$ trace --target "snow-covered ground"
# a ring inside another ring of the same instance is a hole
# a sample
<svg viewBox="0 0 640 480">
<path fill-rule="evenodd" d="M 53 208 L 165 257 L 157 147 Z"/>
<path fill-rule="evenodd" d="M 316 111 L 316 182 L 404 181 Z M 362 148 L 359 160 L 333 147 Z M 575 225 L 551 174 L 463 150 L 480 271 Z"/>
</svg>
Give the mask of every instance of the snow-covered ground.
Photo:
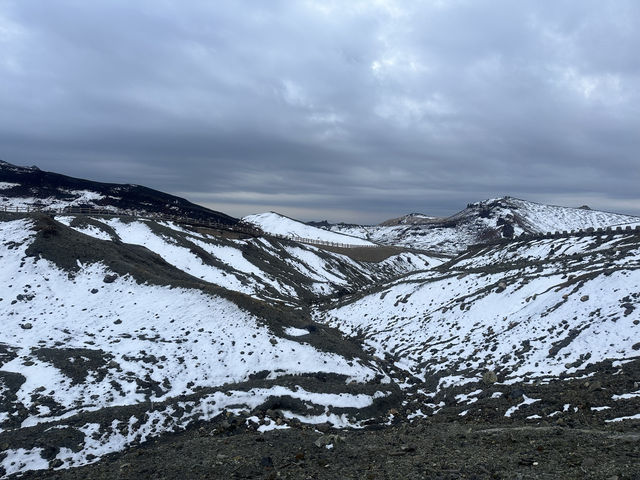
<svg viewBox="0 0 640 480">
<path fill-rule="evenodd" d="M 308 225 L 293 219 L 284 216 L 274 212 L 261 213 L 263 214 L 250 215 L 243 218 L 244 222 L 253 224 L 261 228 L 264 232 L 295 239 L 298 238 L 349 245 L 372 246 L 372 242 L 356 237 L 333 232 Z"/>
<path fill-rule="evenodd" d="M 507 205 L 502 208 L 502 213 L 512 212 L 522 219 L 526 230 L 540 233 L 582 230 L 589 228 L 604 228 L 621 225 L 634 224 L 640 222 L 639 217 L 608 212 L 586 209 L 542 204 L 509 197 L 506 201 Z"/>
<path fill-rule="evenodd" d="M 3 196 L 0 191 L 0 210 L 5 210 L 12 211 L 38 208 L 40 209 L 61 210 L 68 207 L 84 207 L 89 206 L 106 210 L 111 210 L 115 211 L 116 209 L 110 206 L 100 206 L 95 201 L 104 199 L 105 197 L 99 193 L 87 190 L 66 190 L 62 193 L 68 197 L 64 199 L 53 196 L 41 198 L 30 196 Z"/>
<path fill-rule="evenodd" d="M 583 209 L 540 204 L 510 197 L 506 197 L 474 203 L 458 213 L 440 221 L 427 221 L 420 217 L 408 216 L 406 220 L 394 225 L 360 226 L 336 225 L 331 227 L 332 231 L 360 237 L 380 244 L 393 245 L 437 251 L 454 254 L 464 251 L 467 246 L 501 238 L 504 226 L 507 223 L 513 230 L 512 234 L 517 236 L 523 233 L 535 234 L 625 226 L 635 227 L 640 224 L 640 217 Z M 410 223 L 413 218 L 415 224 Z"/>
<path fill-rule="evenodd" d="M 284 418 L 358 428 L 366 417 L 339 409 L 365 410 L 393 395 L 425 394 L 425 399 L 455 390 L 456 419 L 468 419 L 488 397 L 500 401 L 501 393 L 489 395 L 479 381 L 488 370 L 498 374 L 501 386 L 535 381 L 541 384 L 566 374 L 582 376 L 584 367 L 609 359 L 612 369 L 620 369 L 638 355 L 638 312 L 640 308 L 640 240 L 636 231 L 555 238 L 523 239 L 471 249 L 449 260 L 406 251 L 377 263 L 360 261 L 316 247 L 273 238 L 231 239 L 193 231 L 176 223 L 114 217 L 56 216 L 56 222 L 40 225 L 38 219 L 4 215 L 0 227 L 0 436 L 18 432 L 30 441 L 12 443 L 0 453 L 0 471 L 7 475 L 33 469 L 67 468 L 97 461 L 104 455 L 219 415 L 243 411 L 248 423 L 253 409 L 283 396 L 301 408 L 282 409 Z M 515 199 L 496 199 L 469 207 L 456 227 L 402 225 L 383 228 L 398 229 L 399 243 L 420 237 L 429 248 L 460 250 L 502 219 L 513 223 L 515 233 L 599 227 L 636 218 L 585 210 L 523 204 Z M 156 268 L 179 283 L 140 279 L 140 274 L 118 270 L 115 256 L 82 263 L 69 242 L 74 268 L 63 270 L 41 250 L 54 242 L 66 247 L 65 239 L 78 239 L 93 252 L 134 251 L 144 259 L 139 268 Z M 629 388 L 610 392 L 611 404 L 595 403 L 591 410 L 611 422 L 636 420 L 638 389 L 631 381 Z M 529 394 L 516 398 L 499 413 L 504 422 L 521 417 L 533 422 L 542 417 L 532 410 L 546 401 L 541 395 Z M 316 239 L 341 243 L 350 238 L 330 239 L 330 233 L 280 216 L 273 221 L 279 229 L 289 221 L 296 224 L 279 235 L 311 238 L 302 227 L 318 230 Z M 451 407 L 440 398 L 422 402 L 406 419 L 419 418 Z M 63 428 L 68 441 L 52 452 L 40 440 Z M 329 326 L 358 339 L 365 346 L 353 358 L 354 345 Z M 264 423 L 259 432 L 287 426 Z M 363 226 L 358 234 L 371 235 Z M 381 370 L 390 361 L 393 369 Z"/>
<path fill-rule="evenodd" d="M 173 266 L 204 281 L 258 298 L 266 298 L 290 303 L 304 292 L 314 295 L 328 295 L 342 288 L 368 284 L 414 271 L 431 268 L 442 263 L 441 259 L 413 253 L 400 253 L 378 263 L 357 262 L 344 255 L 326 251 L 311 245 L 290 246 L 260 238 L 244 240 L 228 240 L 187 230 L 171 222 L 162 222 L 162 229 L 157 228 L 158 223 L 153 221 L 98 217 L 91 219 L 91 223 L 74 221 L 74 216 L 57 216 L 58 221 L 82 233 L 102 240 L 112 240 L 114 234 L 119 241 L 143 246 L 156 253 Z M 276 267 L 281 264 L 285 269 Z"/>
<path fill-rule="evenodd" d="M 255 318 L 229 301 L 193 290 L 139 284 L 130 277 L 119 277 L 109 284 L 102 280 L 111 271 L 101 264 L 84 265 L 72 278 L 47 260 L 23 257 L 31 234 L 29 221 L 19 220 L 2 224 L 0 242 L 4 245 L 14 242 L 21 244 L 3 253 L 0 277 L 3 300 L 0 304 L 0 314 L 4 320 L 2 342 L 19 347 L 19 357 L 3 365 L 2 370 L 24 374 L 27 379 L 21 390 L 21 401 L 28 407 L 31 403 L 29 394 L 44 381 L 56 402 L 68 408 L 77 403 L 98 408 L 141 401 L 145 396 L 137 392 L 136 379 L 118 380 L 117 367 L 106 367 L 101 381 L 79 387 L 31 350 L 55 347 L 57 341 L 63 342 L 65 350 L 90 349 L 97 345 L 123 369 L 134 373 L 134 378 L 149 375 L 153 381 L 164 385 L 162 394 L 152 394 L 155 400 L 192 392 L 195 385 L 219 385 L 246 379 L 248 374 L 269 365 L 272 369 L 295 373 L 312 370 L 339 371 L 360 379 L 372 374 L 369 369 L 359 366 L 349 367 L 343 359 L 316 351 L 308 346 L 281 338 L 277 349 L 269 342 L 274 335 Z M 33 423 L 49 415 L 32 415 L 24 422 Z M 121 384 L 118 394 L 109 384 L 112 380 Z M 165 360 L 183 357 L 184 363 Z M 28 357 L 34 365 L 23 365 Z M 212 356 L 212 350 L 220 350 L 219 354 Z M 148 362 L 154 356 L 158 361 Z"/>
<path fill-rule="evenodd" d="M 447 271 L 429 271 L 414 274 L 392 283 L 380 291 L 327 311 L 317 311 L 315 318 L 362 340 L 376 356 L 394 358 L 396 365 L 424 381 L 440 378 L 435 390 L 452 385 L 478 381 L 486 370 L 497 371 L 508 383 L 532 378 L 557 377 L 562 373 L 573 373 L 589 364 L 609 359 L 624 359 L 638 355 L 637 315 L 631 315 L 640 305 L 640 245 L 634 233 L 590 237 L 521 242 L 489 248 L 479 253 L 466 255 L 448 265 Z"/>
<path fill-rule="evenodd" d="M 346 376 L 345 384 L 368 382 L 381 372 L 376 367 L 333 353 L 319 350 L 298 337 L 302 329 L 294 327 L 280 336 L 257 317 L 229 300 L 198 290 L 140 283 L 127 275 L 115 275 L 104 263 L 78 264 L 78 272 L 67 272 L 45 259 L 25 255 L 36 234 L 33 220 L 0 221 L 0 244 L 3 248 L 0 258 L 0 316 L 3 320 L 0 344 L 6 355 L 0 358 L 0 391 L 5 399 L 0 405 L 0 431 L 15 428 L 35 428 L 44 422 L 63 428 L 64 419 L 110 407 L 143 404 L 152 406 L 143 418 L 132 417 L 125 423 L 115 419 L 110 429 L 98 431 L 90 422 L 80 429 L 85 439 L 81 452 L 63 448 L 55 455 L 63 468 L 96 461 L 102 455 L 166 431 L 182 428 L 193 420 L 212 418 L 230 405 L 251 409 L 273 395 L 283 394 L 277 388 L 212 394 L 192 404 L 186 414 L 174 404 L 155 410 L 152 404 L 195 394 L 201 390 L 245 381 L 253 374 L 267 370 L 266 381 L 284 375 L 335 373 Z M 3 453 L 2 465 L 7 474 L 28 469 L 48 468 L 49 461 L 42 458 L 40 449 L 16 448 Z M 368 406 L 379 396 L 342 394 L 337 397 L 328 394 L 291 390 L 288 395 L 318 405 Z M 116 220 L 109 222 L 123 238 L 156 241 L 143 224 L 119 225 Z M 167 255 L 166 245 L 147 243 Z M 348 424 L 350 419 L 337 416 L 334 421 Z M 317 421 L 333 418 L 328 410 Z M 174 252 L 176 263 L 181 262 L 179 252 Z"/>
</svg>

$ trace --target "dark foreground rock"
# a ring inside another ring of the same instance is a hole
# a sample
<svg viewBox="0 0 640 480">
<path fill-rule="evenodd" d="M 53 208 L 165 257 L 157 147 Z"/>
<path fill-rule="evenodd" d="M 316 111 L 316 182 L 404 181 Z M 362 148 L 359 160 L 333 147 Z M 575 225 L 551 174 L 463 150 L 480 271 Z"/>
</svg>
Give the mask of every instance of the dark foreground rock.
<svg viewBox="0 0 640 480">
<path fill-rule="evenodd" d="M 631 480 L 640 479 L 640 431 L 637 424 L 624 424 L 596 429 L 578 429 L 519 425 L 492 427 L 488 425 L 453 423 L 432 423 L 427 420 L 410 425 L 404 424 L 373 431 L 369 430 L 341 431 L 329 434 L 305 427 L 261 433 L 246 431 L 233 435 L 213 433 L 205 426 L 132 449 L 125 453 L 113 455 L 94 465 L 65 471 L 33 472 L 20 478 L 69 480 L 90 479 L 277 479 L 590 479 Z"/>
</svg>

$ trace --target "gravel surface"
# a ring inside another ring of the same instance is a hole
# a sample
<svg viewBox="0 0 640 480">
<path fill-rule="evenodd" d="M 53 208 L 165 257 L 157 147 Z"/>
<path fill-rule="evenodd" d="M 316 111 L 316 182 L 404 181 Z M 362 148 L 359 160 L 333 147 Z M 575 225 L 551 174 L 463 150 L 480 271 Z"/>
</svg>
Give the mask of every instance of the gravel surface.
<svg viewBox="0 0 640 480">
<path fill-rule="evenodd" d="M 614 428 L 586 429 L 516 426 L 493 428 L 489 425 L 470 425 L 459 423 L 425 423 L 402 424 L 374 431 L 328 431 L 324 433 L 306 426 L 262 433 L 242 430 L 238 433 L 213 431 L 206 425 L 132 449 L 123 454 L 112 455 L 98 464 L 65 471 L 34 472 L 21 477 L 29 479 L 196 479 L 236 478 L 241 479 L 485 479 L 640 479 L 640 431 L 620 424 Z"/>
</svg>

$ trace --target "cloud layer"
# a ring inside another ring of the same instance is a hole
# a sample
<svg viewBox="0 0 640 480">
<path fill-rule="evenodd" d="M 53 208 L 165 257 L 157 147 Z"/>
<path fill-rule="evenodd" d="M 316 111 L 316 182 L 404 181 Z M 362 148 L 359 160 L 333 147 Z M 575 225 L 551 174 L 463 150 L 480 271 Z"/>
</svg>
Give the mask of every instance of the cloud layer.
<svg viewBox="0 0 640 480">
<path fill-rule="evenodd" d="M 41 168 L 98 180 L 137 183 L 183 195 L 192 200 L 237 216 L 270 209 L 301 218 L 373 222 L 413 211 L 435 214 L 452 213 L 471 201 L 506 194 L 534 200 L 596 207 L 640 215 L 640 134 L 640 3 L 633 0 L 533 1 L 397 1 L 274 1 L 138 0 L 55 1 L 6 0 L 0 4 L 0 158 L 16 164 L 37 164 Z"/>
</svg>

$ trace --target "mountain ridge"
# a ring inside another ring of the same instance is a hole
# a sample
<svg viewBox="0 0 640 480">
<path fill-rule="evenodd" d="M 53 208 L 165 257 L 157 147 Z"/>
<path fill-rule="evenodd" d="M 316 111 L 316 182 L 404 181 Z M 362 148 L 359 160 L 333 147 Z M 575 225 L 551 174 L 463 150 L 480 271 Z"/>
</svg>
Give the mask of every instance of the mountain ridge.
<svg viewBox="0 0 640 480">
<path fill-rule="evenodd" d="M 381 224 L 374 226 L 355 226 L 333 225 L 330 230 L 365 238 L 380 244 L 439 249 L 446 253 L 455 254 L 461 253 L 469 246 L 503 238 L 511 238 L 523 234 L 540 234 L 594 228 L 606 228 L 611 226 L 640 224 L 640 217 L 601 211 L 551 205 L 528 201 L 511 197 L 500 197 L 467 204 L 466 208 L 446 218 L 436 219 L 427 218 L 419 223 L 403 223 L 402 219 L 412 219 L 411 215 L 399 218 L 389 224 Z"/>
<path fill-rule="evenodd" d="M 272 211 L 266 213 L 250 215 L 242 218 L 243 222 L 252 224 L 258 227 L 263 231 L 274 235 L 278 235 L 293 238 L 300 238 L 319 241 L 346 244 L 357 246 L 375 246 L 373 242 L 353 236 L 340 233 L 336 233 L 325 229 L 316 227 Z"/>
<path fill-rule="evenodd" d="M 298 467 L 322 479 L 341 476 L 325 466 L 340 459 L 339 469 L 355 467 L 358 479 L 367 468 L 358 454 L 343 455 L 353 444 L 375 446 L 375 457 L 415 459 L 444 427 L 455 425 L 451 444 L 467 458 L 468 444 L 476 437 L 485 463 L 487 432 L 524 432 L 526 450 L 495 459 L 500 477 L 533 468 L 531 436 L 548 446 L 547 429 L 558 431 L 577 426 L 595 433 L 587 448 L 600 452 L 604 434 L 619 454 L 598 472 L 633 472 L 634 444 L 613 437 L 612 432 L 632 432 L 640 419 L 640 341 L 640 229 L 594 230 L 630 216 L 544 205 L 508 197 L 472 203 L 442 224 L 348 227 L 406 248 L 383 247 L 366 242 L 335 249 L 321 243 L 357 240 L 274 213 L 257 215 L 268 234 L 243 235 L 146 213 L 138 197 L 128 199 L 136 215 L 100 208 L 97 189 L 77 191 L 53 182 L 37 191 L 37 168 L 17 167 L 32 181 L 22 187 L 4 179 L 0 192 L 32 192 L 32 199 L 46 199 L 56 192 L 62 205 L 94 198 L 83 213 L 70 211 L 0 212 L 0 468 L 0 478 L 74 479 L 99 477 L 95 472 L 112 466 L 118 473 L 106 478 L 137 478 L 131 463 L 143 463 L 139 475 L 165 477 L 164 470 L 183 457 L 193 436 L 218 444 L 204 452 L 236 440 L 246 445 L 229 457 L 215 456 L 217 477 L 258 477 L 283 472 L 284 478 L 300 478 Z M 165 452 L 159 465 L 121 460 L 142 452 Z M 385 255 L 357 260 L 343 252 L 360 248 L 364 251 L 385 250 Z M 560 444 L 557 455 L 563 464 L 577 446 Z M 549 235 L 545 231 L 580 227 L 580 235 Z M 450 253 L 431 254 L 408 246 L 426 246 Z M 504 451 L 513 452 L 513 434 L 504 436 Z M 178 443 L 174 452 L 162 450 L 168 438 Z M 432 471 L 450 475 L 447 462 Z M 265 446 L 263 457 L 255 459 L 256 445 Z M 302 239 L 315 236 L 319 245 L 305 244 Z M 487 471 L 470 466 L 469 477 Z M 425 473 L 413 465 L 411 479 Z M 552 461 L 546 472 L 558 472 Z"/>
<path fill-rule="evenodd" d="M 62 209 L 66 207 L 89 208 L 110 210 L 114 212 L 130 210 L 140 213 L 163 214 L 189 217 L 195 219 L 230 225 L 238 224 L 238 219 L 193 203 L 185 199 L 140 185 L 108 183 L 78 178 L 41 170 L 36 167 L 21 167 L 2 161 L 0 165 L 0 202 L 10 208 L 49 208 Z"/>
</svg>

